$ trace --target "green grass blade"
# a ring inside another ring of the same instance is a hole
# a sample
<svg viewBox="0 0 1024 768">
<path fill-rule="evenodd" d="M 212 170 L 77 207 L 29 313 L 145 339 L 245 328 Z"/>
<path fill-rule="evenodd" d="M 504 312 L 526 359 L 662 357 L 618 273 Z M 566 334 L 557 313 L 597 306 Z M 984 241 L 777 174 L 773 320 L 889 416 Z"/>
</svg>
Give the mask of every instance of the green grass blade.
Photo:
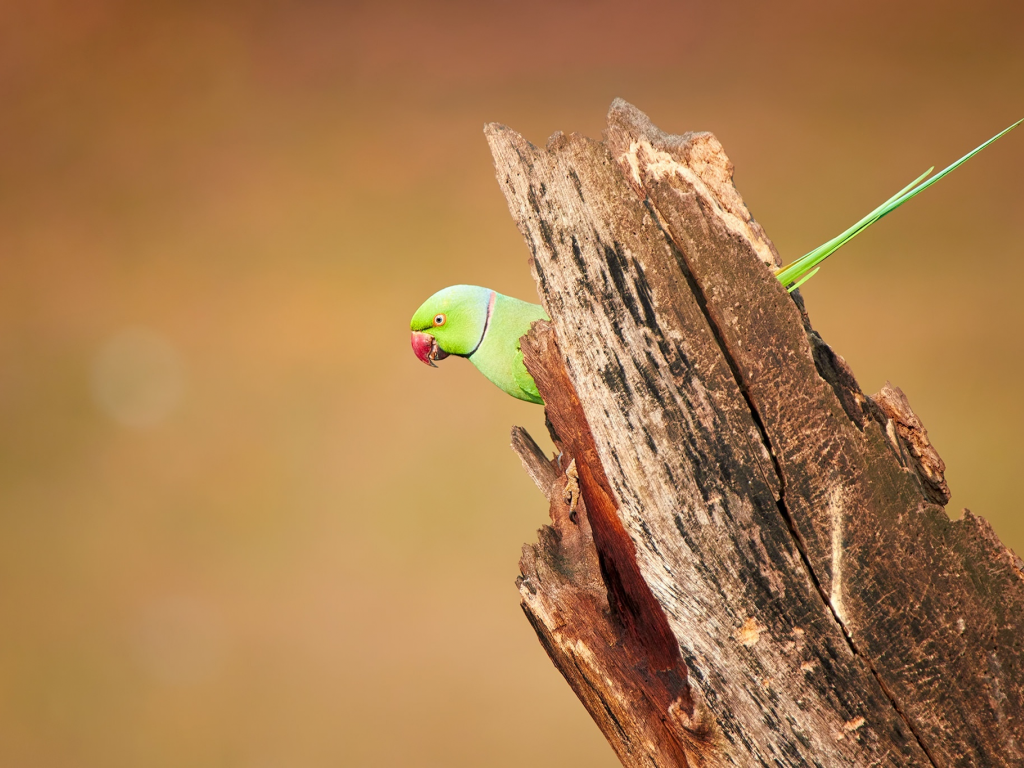
<svg viewBox="0 0 1024 768">
<path fill-rule="evenodd" d="M 865 229 L 941 179 L 988 146 L 1022 123 L 1023 119 L 1016 122 L 991 138 L 934 176 L 925 180 L 934 169 L 930 169 L 917 179 L 851 227 L 835 238 L 818 247 L 776 272 L 777 277 L 790 292 L 804 282 L 817 271 L 816 267 L 833 253 Z"/>
</svg>

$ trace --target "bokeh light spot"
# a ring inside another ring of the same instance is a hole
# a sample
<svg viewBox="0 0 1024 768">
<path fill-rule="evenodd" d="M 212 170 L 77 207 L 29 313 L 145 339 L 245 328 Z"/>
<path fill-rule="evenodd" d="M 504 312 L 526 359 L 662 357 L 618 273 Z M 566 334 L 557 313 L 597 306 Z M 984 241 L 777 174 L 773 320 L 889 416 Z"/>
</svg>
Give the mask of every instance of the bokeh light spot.
<svg viewBox="0 0 1024 768">
<path fill-rule="evenodd" d="M 92 369 L 92 390 L 97 403 L 102 410 L 121 425 L 138 428 L 151 427 L 163 422 L 179 403 L 184 392 L 184 371 L 180 357 L 174 348 L 160 335 L 149 329 L 138 327 L 124 329 L 108 339 L 95 357 Z"/>
<path fill-rule="evenodd" d="M 217 612 L 205 602 L 189 597 L 176 596 L 158 600 L 146 607 L 139 619 L 135 639 L 136 655 L 142 667 L 157 681 L 168 686 L 187 686 L 199 684 L 213 678 L 222 666 L 224 651 L 224 625 Z"/>
</svg>

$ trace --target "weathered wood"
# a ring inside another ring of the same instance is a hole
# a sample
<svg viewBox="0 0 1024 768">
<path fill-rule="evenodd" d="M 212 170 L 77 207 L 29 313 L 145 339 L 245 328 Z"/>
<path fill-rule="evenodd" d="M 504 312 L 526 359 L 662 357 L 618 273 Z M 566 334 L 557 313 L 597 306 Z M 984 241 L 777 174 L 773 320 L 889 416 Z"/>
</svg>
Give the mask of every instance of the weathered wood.
<svg viewBox="0 0 1024 768">
<path fill-rule="evenodd" d="M 491 124 L 486 131 L 509 208 L 532 250 L 534 275 L 551 324 L 539 324 L 522 343 L 562 456 L 546 469 L 524 432 L 513 437 L 525 465 L 551 501 L 553 524 L 524 554 L 520 587 L 525 610 L 550 654 L 627 766 L 719 765 L 1020 765 L 1024 754 L 1021 654 L 1024 638 L 1024 583 L 1019 562 L 973 514 L 954 524 L 934 502 L 946 493 L 940 460 L 901 392 L 883 390 L 876 403 L 862 394 L 844 362 L 811 330 L 805 314 L 771 274 L 778 254 L 732 185 L 730 163 L 711 134 L 664 135 L 632 106 L 613 104 L 605 142 L 557 134 L 540 150 L 509 129 Z"/>
<path fill-rule="evenodd" d="M 1024 588 L 1016 582 L 992 595 L 993 584 L 980 585 L 974 580 L 1006 555 L 983 540 L 955 548 L 948 541 L 959 529 L 933 501 L 948 499 L 937 453 L 932 448 L 924 465 L 919 459 L 930 443 L 904 396 L 882 390 L 882 410 L 860 392 L 851 373 L 839 387 L 822 373 L 812 346 L 824 346 L 820 339 L 809 340 L 803 316 L 748 243 L 723 224 L 721 194 L 689 169 L 697 153 L 701 167 L 720 167 L 719 175 L 704 173 L 729 191 L 731 167 L 719 146 L 664 135 L 633 107 L 618 103 L 609 117 L 608 145 L 658 212 L 680 250 L 764 432 L 783 481 L 783 505 L 805 547 L 811 570 L 856 649 L 875 672 L 934 760 L 941 765 L 1024 765 Z M 1007 626 L 996 621 L 995 608 L 1006 603 L 1018 607 Z M 879 410 L 897 417 L 888 425 Z M 1005 633 L 1005 643 L 992 643 L 1000 632 Z"/>
</svg>

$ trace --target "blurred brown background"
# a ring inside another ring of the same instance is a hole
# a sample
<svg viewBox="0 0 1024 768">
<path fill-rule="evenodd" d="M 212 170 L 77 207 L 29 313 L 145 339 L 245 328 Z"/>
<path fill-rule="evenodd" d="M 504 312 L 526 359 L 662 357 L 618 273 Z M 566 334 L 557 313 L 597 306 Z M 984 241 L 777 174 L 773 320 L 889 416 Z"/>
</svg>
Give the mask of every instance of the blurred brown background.
<svg viewBox="0 0 1024 768">
<path fill-rule="evenodd" d="M 630 99 L 667 131 L 712 130 L 724 142 L 746 202 L 788 260 L 833 236 L 933 164 L 942 167 L 1024 114 L 1024 13 L 1019 3 L 698 3 L 531 2 L 335 3 L 41 2 L 0 5 L 0 766 L 155 766 L 614 766 L 613 754 L 544 655 L 518 607 L 514 580 L 520 547 L 546 519 L 545 505 L 506 446 L 513 422 L 542 435 L 542 409 L 505 397 L 460 360 L 429 371 L 409 352 L 407 318 L 428 294 L 455 281 L 482 284 L 525 298 L 535 296 L 524 246 L 508 215 L 480 128 L 486 121 L 505 122 L 539 143 L 557 129 L 599 136 L 612 97 Z M 845 249 L 804 291 L 815 324 L 872 393 L 888 378 L 905 389 L 947 463 L 954 511 L 966 505 L 990 519 L 1007 544 L 1024 551 L 1024 517 L 1018 499 L 1024 417 L 1019 390 L 1024 348 L 1024 129 L 1009 136 Z"/>
</svg>

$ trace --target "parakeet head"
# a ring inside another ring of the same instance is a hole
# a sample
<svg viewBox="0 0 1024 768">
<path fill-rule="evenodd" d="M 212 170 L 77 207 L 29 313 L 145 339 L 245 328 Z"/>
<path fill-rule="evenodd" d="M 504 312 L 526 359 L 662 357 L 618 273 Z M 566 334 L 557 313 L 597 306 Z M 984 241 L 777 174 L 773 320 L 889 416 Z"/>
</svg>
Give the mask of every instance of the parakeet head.
<svg viewBox="0 0 1024 768">
<path fill-rule="evenodd" d="M 456 285 L 438 291 L 423 303 L 413 316 L 410 325 L 412 331 L 411 342 L 412 348 L 417 357 L 426 364 L 433 366 L 435 361 L 451 355 L 468 356 L 474 352 L 482 340 L 493 308 L 496 295 L 492 290 L 476 286 Z"/>
</svg>

